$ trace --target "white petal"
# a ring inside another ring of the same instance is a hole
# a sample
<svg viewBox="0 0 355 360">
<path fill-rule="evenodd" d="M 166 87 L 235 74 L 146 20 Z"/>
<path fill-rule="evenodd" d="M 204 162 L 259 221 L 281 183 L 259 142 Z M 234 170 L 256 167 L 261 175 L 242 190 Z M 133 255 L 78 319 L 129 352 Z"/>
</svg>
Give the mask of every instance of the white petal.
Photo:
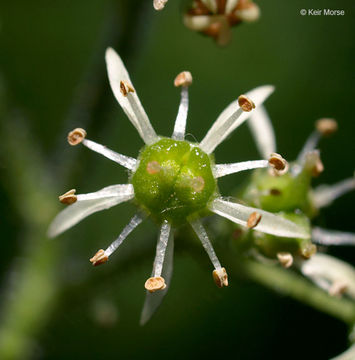
<svg viewBox="0 0 355 360">
<path fill-rule="evenodd" d="M 217 270 L 221 269 L 221 265 L 219 261 L 211 243 L 208 237 L 207 233 L 202 224 L 199 220 L 195 220 L 190 222 L 191 225 L 195 232 L 199 238 L 212 263 L 215 269 Z"/>
<path fill-rule="evenodd" d="M 327 245 L 325 246 L 334 245 L 355 245 L 355 233 L 346 232 L 330 230 L 323 229 L 319 227 L 314 227 L 312 230 L 312 242 L 322 245 Z"/>
<path fill-rule="evenodd" d="M 146 144 L 151 144 L 155 142 L 159 139 L 155 132 L 143 107 L 141 104 L 136 91 L 132 92 L 128 92 L 127 96 L 124 96 L 121 92 L 120 82 L 124 81 L 133 86 L 126 69 L 120 57 L 111 47 L 106 50 L 106 61 L 109 80 L 113 92 L 117 100 L 134 126 L 135 126 L 140 135 Z"/>
<path fill-rule="evenodd" d="M 227 164 L 219 164 L 215 165 L 213 169 L 214 177 L 217 178 L 222 177 L 226 175 L 233 174 L 241 171 L 250 170 L 258 168 L 267 168 L 269 163 L 268 160 L 256 160 L 254 161 L 249 161 Z"/>
<path fill-rule="evenodd" d="M 196 31 L 202 31 L 208 28 L 212 23 L 216 22 L 216 20 L 214 16 L 208 15 L 201 15 L 197 16 L 193 15 L 184 15 L 183 19 L 184 23 L 185 26 L 190 29 Z"/>
<path fill-rule="evenodd" d="M 140 321 L 140 325 L 144 325 L 153 315 L 160 305 L 169 288 L 171 280 L 173 269 L 174 240 L 172 232 L 170 234 L 166 251 L 162 275 L 165 280 L 166 288 L 153 293 L 146 291 L 146 295 L 144 304 L 141 315 Z M 153 272 L 151 276 L 154 276 Z"/>
<path fill-rule="evenodd" d="M 283 237 L 298 238 L 309 238 L 310 234 L 303 228 L 293 222 L 269 212 L 263 211 L 263 210 L 246 206 L 236 203 L 234 203 L 217 198 L 213 201 L 209 207 L 211 211 L 234 222 L 246 227 L 249 216 L 254 212 L 261 214 L 261 219 L 257 226 L 252 229 L 270 234 Z"/>
<path fill-rule="evenodd" d="M 101 154 L 107 158 L 125 167 L 130 170 L 135 170 L 137 162 L 137 160 L 133 158 L 117 153 L 107 148 L 107 147 L 87 139 L 82 140 L 83 145 L 96 152 Z"/>
<path fill-rule="evenodd" d="M 301 272 L 306 276 L 310 278 L 321 287 L 329 291 L 332 285 L 337 282 L 341 282 L 347 285 L 346 293 L 353 298 L 355 298 L 355 270 L 353 266 L 337 258 L 321 253 L 317 253 L 309 259 L 302 262 L 300 266 Z"/>
<path fill-rule="evenodd" d="M 118 249 L 118 248 L 127 237 L 144 219 L 145 218 L 141 215 L 135 215 L 126 226 L 122 231 L 116 240 L 113 242 L 111 244 L 105 251 L 106 256 L 109 256 Z"/>
<path fill-rule="evenodd" d="M 226 6 L 225 13 L 228 14 L 232 12 L 232 10 L 234 10 L 237 5 L 239 1 L 240 0 L 227 0 L 226 2 Z"/>
<path fill-rule="evenodd" d="M 238 103 L 238 100 L 235 100 L 221 113 L 205 137 L 200 144 L 201 149 L 205 151 L 208 154 L 212 153 L 219 144 L 240 125 L 251 116 L 252 111 L 250 112 L 243 112 Z M 274 87 L 270 85 L 266 85 L 254 89 L 245 94 L 249 98 L 254 102 L 256 108 L 261 105 L 274 90 Z"/>
<path fill-rule="evenodd" d="M 70 205 L 65 209 L 59 213 L 50 225 L 48 232 L 48 237 L 54 237 L 60 234 L 76 224 L 88 216 L 96 212 L 110 208 L 121 203 L 129 200 L 134 197 L 134 190 L 131 184 L 125 185 L 115 185 L 104 188 L 97 192 L 93 193 L 78 195 L 77 200 L 74 204 Z"/>
<path fill-rule="evenodd" d="M 250 129 L 255 141 L 260 154 L 264 159 L 268 159 L 271 153 L 276 153 L 276 141 L 274 132 L 272 124 L 270 119 L 264 107 L 265 106 L 260 106 L 253 111 L 252 110 L 251 116 L 248 122 Z"/>
<path fill-rule="evenodd" d="M 217 11 L 217 1 L 215 0 L 201 0 L 201 1 L 211 12 L 216 13 Z"/>
<path fill-rule="evenodd" d="M 321 208 L 329 205 L 335 200 L 341 196 L 355 189 L 355 178 L 348 178 L 337 183 L 333 185 L 321 185 L 315 189 L 312 196 L 314 204 L 317 208 Z"/>
<path fill-rule="evenodd" d="M 188 94 L 188 87 L 186 86 L 182 86 L 181 91 L 181 99 L 179 107 L 178 114 L 176 119 L 173 133 L 172 138 L 178 140 L 184 140 L 185 136 L 186 123 L 187 119 L 189 101 Z"/>
</svg>

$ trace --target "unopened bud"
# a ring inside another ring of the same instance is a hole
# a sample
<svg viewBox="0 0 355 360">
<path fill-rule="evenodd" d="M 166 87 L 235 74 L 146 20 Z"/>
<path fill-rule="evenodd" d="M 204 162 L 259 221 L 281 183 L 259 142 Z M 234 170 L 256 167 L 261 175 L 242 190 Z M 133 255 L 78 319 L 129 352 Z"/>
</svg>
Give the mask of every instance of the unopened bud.
<svg viewBox="0 0 355 360">
<path fill-rule="evenodd" d="M 223 267 L 219 269 L 215 269 L 213 272 L 213 278 L 217 286 L 221 288 L 224 286 L 228 286 L 228 276 L 224 267 Z"/>
<path fill-rule="evenodd" d="M 247 221 L 247 227 L 251 229 L 251 228 L 255 228 L 259 223 L 261 220 L 262 216 L 261 214 L 257 212 L 252 212 L 254 213 L 251 213 Z"/>
<path fill-rule="evenodd" d="M 183 71 L 177 75 L 174 81 L 174 86 L 177 87 L 183 86 L 186 87 L 191 85 L 192 83 L 192 76 L 190 72 L 188 71 Z"/>
<path fill-rule="evenodd" d="M 120 84 L 120 90 L 123 95 L 124 96 L 126 97 L 129 92 L 134 92 L 134 89 L 130 84 L 125 81 L 121 81 Z"/>
<path fill-rule="evenodd" d="M 87 134 L 85 130 L 81 128 L 76 128 L 68 134 L 67 139 L 69 144 L 73 146 L 77 145 L 82 142 L 85 138 Z"/>
<path fill-rule="evenodd" d="M 254 102 L 244 95 L 240 95 L 238 99 L 238 103 L 240 107 L 244 112 L 248 112 L 252 111 L 255 107 L 255 106 Z"/>
<path fill-rule="evenodd" d="M 90 260 L 90 262 L 94 265 L 92 266 L 97 266 L 105 263 L 108 261 L 108 257 L 103 249 L 100 249 Z"/>
<path fill-rule="evenodd" d="M 152 293 L 158 291 L 158 290 L 162 290 L 166 288 L 166 286 L 164 278 L 159 276 L 160 277 L 150 277 L 150 278 L 146 280 L 145 285 L 146 290 L 147 290 Z"/>
<path fill-rule="evenodd" d="M 76 189 L 72 189 L 70 190 L 64 194 L 60 196 L 59 195 L 59 200 L 61 203 L 69 205 L 75 203 L 77 200 L 77 196 L 75 195 L 76 191 Z"/>
<path fill-rule="evenodd" d="M 324 136 L 327 136 L 332 134 L 337 131 L 338 127 L 338 126 L 337 122 L 333 119 L 328 118 L 325 118 L 317 120 L 315 125 L 318 132 Z"/>
</svg>

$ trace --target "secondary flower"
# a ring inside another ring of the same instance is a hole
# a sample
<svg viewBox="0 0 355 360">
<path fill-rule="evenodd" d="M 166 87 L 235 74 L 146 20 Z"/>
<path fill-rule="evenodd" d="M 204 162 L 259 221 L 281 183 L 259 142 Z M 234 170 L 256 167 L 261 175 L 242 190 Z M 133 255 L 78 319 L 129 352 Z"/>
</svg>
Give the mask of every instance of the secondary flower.
<svg viewBox="0 0 355 360">
<path fill-rule="evenodd" d="M 231 38 L 231 27 L 239 24 L 243 22 L 255 22 L 260 16 L 260 11 L 258 6 L 250 0 L 193 0 L 191 6 L 184 16 L 184 22 L 185 26 L 192 30 L 200 32 L 215 39 L 218 45 L 224 45 L 228 44 Z"/>
<path fill-rule="evenodd" d="M 337 130 L 338 125 L 334 119 L 322 118 L 315 123 L 315 129 L 310 135 L 295 161 L 290 163 L 288 172 L 281 176 L 277 176 L 269 171 L 256 171 L 241 197 L 249 204 L 258 206 L 263 209 L 284 215 L 309 228 L 312 242 L 323 246 L 342 245 L 355 245 L 355 233 L 329 230 L 315 226 L 311 227 L 309 220 L 316 216 L 320 209 L 329 205 L 339 197 L 355 189 L 355 178 L 351 177 L 332 185 L 321 185 L 313 190 L 311 186 L 311 178 L 320 175 L 324 168 L 320 158 L 320 153 L 316 148 L 321 137 L 330 135 Z M 293 264 L 294 256 L 300 255 L 304 258 L 312 257 L 308 261 L 297 260 L 296 265 L 304 275 L 308 277 L 332 295 L 341 295 L 343 292 L 354 298 L 355 277 L 353 268 L 340 260 L 323 254 L 315 254 L 315 246 L 298 239 L 284 239 L 261 234 L 256 237 L 254 245 L 262 254 L 272 258 L 276 258 L 285 267 L 289 267 Z M 272 152 L 276 152 L 276 143 L 272 125 L 267 113 L 261 105 L 251 116 L 248 123 L 261 155 L 265 157 Z"/>
<path fill-rule="evenodd" d="M 53 237 L 58 235 L 92 214 L 130 200 L 135 202 L 139 210 L 115 241 L 104 250 L 100 250 L 89 260 L 95 265 L 104 264 L 134 229 L 148 216 L 152 217 L 160 228 L 152 274 L 145 284 L 145 288 L 149 291 L 142 318 L 148 318 L 156 306 L 156 298 L 151 298 L 151 293 L 165 289 L 169 284 L 172 269 L 173 253 L 173 228 L 185 223 L 190 223 L 206 251 L 214 267 L 213 278 L 219 287 L 228 285 L 227 273 L 217 257 L 212 245 L 200 219 L 207 213 L 212 212 L 243 226 L 277 236 L 308 239 L 309 233 L 293 222 L 268 212 L 251 207 L 223 198 L 219 193 L 217 179 L 223 176 L 245 170 L 268 167 L 280 172 L 286 163 L 278 154 L 271 154 L 269 160 L 259 160 L 228 164 L 215 164 L 212 153 L 217 146 L 239 126 L 249 118 L 255 106 L 260 106 L 273 91 L 273 86 L 260 86 L 234 101 L 222 112 L 199 145 L 185 140 L 185 131 L 188 108 L 188 88 L 192 81 L 190 72 L 182 72 L 176 78 L 174 84 L 181 87 L 181 100 L 172 136 L 171 138 L 158 136 L 152 126 L 140 102 L 123 62 L 113 49 L 109 48 L 106 53 L 106 60 L 109 80 L 113 92 L 119 103 L 145 143 L 136 159 L 114 152 L 106 147 L 86 138 L 86 132 L 82 129 L 76 129 L 69 133 L 68 140 L 71 145 L 81 144 L 128 169 L 130 174 L 128 183 L 108 186 L 96 192 L 76 195 L 75 190 L 71 190 L 60 197 L 60 201 L 70 205 L 56 217 L 49 228 L 49 236 Z"/>
</svg>

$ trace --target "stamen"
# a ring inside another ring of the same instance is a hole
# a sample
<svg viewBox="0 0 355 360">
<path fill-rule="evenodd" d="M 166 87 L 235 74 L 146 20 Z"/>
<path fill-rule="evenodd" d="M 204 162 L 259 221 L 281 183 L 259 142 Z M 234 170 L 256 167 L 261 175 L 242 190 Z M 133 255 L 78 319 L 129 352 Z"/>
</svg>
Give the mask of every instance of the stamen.
<svg viewBox="0 0 355 360">
<path fill-rule="evenodd" d="M 179 107 L 178 114 L 176 119 L 173 133 L 172 138 L 178 140 L 184 140 L 185 135 L 186 123 L 188 111 L 189 98 L 188 97 L 188 88 L 192 83 L 192 77 L 190 72 L 184 71 L 177 76 L 174 81 L 174 85 L 177 87 L 181 86 L 181 99 Z"/>
<path fill-rule="evenodd" d="M 311 243 L 306 243 L 301 249 L 301 256 L 305 259 L 309 259 L 316 254 L 317 250 L 317 246 Z"/>
<path fill-rule="evenodd" d="M 97 266 L 106 263 L 108 260 L 108 256 L 103 249 L 100 249 L 91 259 L 90 257 L 90 262 L 94 265 L 92 266 Z"/>
<path fill-rule="evenodd" d="M 193 220 L 195 221 L 190 221 L 190 223 L 195 232 L 199 238 L 212 263 L 216 271 L 217 270 L 221 270 L 221 265 L 214 250 L 212 245 L 204 228 L 202 224 L 199 220 Z"/>
<path fill-rule="evenodd" d="M 293 257 L 291 253 L 287 252 L 278 252 L 277 255 L 277 257 L 280 263 L 284 268 L 288 268 L 292 266 L 293 262 Z"/>
<path fill-rule="evenodd" d="M 341 196 L 355 189 L 355 178 L 348 178 L 337 183 L 333 185 L 321 185 L 314 190 L 313 196 L 313 200 L 314 204 L 317 208 L 321 208 L 329 205 L 335 200 Z"/>
<path fill-rule="evenodd" d="M 281 155 L 276 153 L 272 153 L 269 158 L 269 164 L 272 168 L 271 170 L 271 174 L 275 176 L 280 176 L 284 174 L 288 171 L 289 167 L 288 163 Z"/>
<path fill-rule="evenodd" d="M 317 120 L 315 125 L 317 130 L 320 134 L 324 136 L 328 136 L 332 134 L 338 130 L 338 126 L 337 122 L 333 119 L 328 118 L 325 118 Z"/>
<path fill-rule="evenodd" d="M 219 116 L 200 144 L 202 150 L 209 154 L 234 130 L 250 117 L 251 112 L 244 112 L 240 106 L 238 100 L 233 101 Z M 273 91 L 275 89 L 271 86 L 262 86 L 251 91 L 244 95 L 247 99 L 252 99 L 255 106 L 260 106 Z M 243 104 L 245 98 L 242 98 L 242 105 L 251 104 L 247 101 Z"/>
<path fill-rule="evenodd" d="M 50 225 L 48 232 L 48 237 L 54 237 L 65 231 L 93 213 L 110 208 L 121 203 L 129 200 L 134 197 L 134 187 L 130 184 L 125 185 L 115 185 L 104 188 L 94 193 L 84 194 L 77 195 L 77 202 L 69 206 L 58 214 Z"/>
<path fill-rule="evenodd" d="M 314 151 L 317 146 L 320 139 L 321 135 L 318 131 L 313 131 L 307 140 L 297 158 L 297 162 L 302 165 L 304 163 L 306 155 L 307 154 L 313 151 Z"/>
<path fill-rule="evenodd" d="M 160 164 L 156 161 L 152 161 L 147 164 L 147 168 L 146 169 L 148 173 L 152 175 L 157 173 L 160 172 L 161 168 Z"/>
<path fill-rule="evenodd" d="M 132 171 L 135 170 L 137 164 L 137 160 L 131 157 L 120 154 L 114 151 L 107 148 L 107 147 L 90 140 L 84 139 L 83 141 L 83 145 L 90 149 L 121 165 Z"/>
<path fill-rule="evenodd" d="M 217 198 L 209 205 L 209 209 L 213 212 L 234 222 L 240 225 L 247 227 L 247 222 L 250 216 L 253 212 L 257 212 L 262 216 L 260 222 L 256 225 L 255 230 L 274 235 L 283 237 L 298 238 L 303 238 L 308 239 L 310 236 L 307 229 L 300 226 L 289 220 L 282 217 L 266 211 L 223 200 L 221 198 Z"/>
<path fill-rule="evenodd" d="M 260 213 L 256 212 L 252 212 L 254 213 L 251 213 L 247 221 L 247 228 L 251 229 L 256 227 L 259 223 L 260 222 L 262 217 Z"/>
<path fill-rule="evenodd" d="M 135 92 L 134 88 L 127 82 L 125 81 L 121 81 L 120 84 L 120 90 L 123 95 L 124 96 L 126 97 L 129 92 Z"/>
<path fill-rule="evenodd" d="M 168 0 L 153 0 L 153 6 L 155 10 L 159 11 L 163 9 Z"/>
<path fill-rule="evenodd" d="M 77 200 L 77 196 L 75 195 L 76 191 L 76 189 L 72 189 L 60 196 L 59 197 L 59 201 L 64 204 L 70 205 L 76 202 Z"/>
<path fill-rule="evenodd" d="M 314 227 L 312 230 L 312 241 L 318 244 L 327 246 L 334 245 L 355 245 L 355 233 L 345 232 L 330 230 L 323 229 L 319 227 Z"/>
<path fill-rule="evenodd" d="M 231 174 L 237 173 L 241 171 L 250 170 L 258 168 L 266 168 L 269 164 L 267 160 L 257 160 L 255 161 L 249 161 L 227 164 L 218 164 L 214 166 L 213 172 L 215 177 L 217 178 L 225 176 Z"/>
<path fill-rule="evenodd" d="M 68 134 L 67 139 L 69 144 L 73 146 L 77 145 L 82 142 L 85 138 L 87 134 L 85 130 L 81 128 L 76 128 Z"/>
<path fill-rule="evenodd" d="M 250 2 L 245 2 L 246 6 L 235 11 L 235 15 L 242 21 L 247 22 L 252 22 L 257 21 L 260 17 L 260 9 L 258 5 L 254 3 Z"/>
<path fill-rule="evenodd" d="M 213 271 L 212 275 L 215 282 L 218 287 L 221 288 L 224 286 L 228 286 L 228 276 L 226 271 L 224 267 L 221 267 L 223 268 L 213 270 Z"/>
<path fill-rule="evenodd" d="M 313 177 L 317 177 L 323 172 L 324 168 L 323 164 L 320 158 L 320 154 L 318 150 L 314 150 L 305 154 L 305 161 L 304 159 L 305 164 L 305 168 L 307 168 L 310 172 Z"/>
<path fill-rule="evenodd" d="M 153 277 L 156 278 L 161 276 L 165 254 L 166 249 L 171 229 L 171 225 L 167 222 L 169 221 L 164 221 L 164 222 L 161 227 L 159 239 L 157 245 L 156 252 L 156 256 L 154 261 L 153 270 Z"/>
<path fill-rule="evenodd" d="M 144 219 L 144 217 L 140 215 L 135 215 L 126 226 L 121 233 L 117 239 L 113 242 L 112 241 L 111 245 L 104 251 L 108 258 L 113 252 L 115 252 L 122 243 L 127 237 Z"/>
<path fill-rule="evenodd" d="M 329 295 L 332 296 L 340 298 L 348 289 L 348 287 L 349 285 L 345 282 L 341 280 L 337 280 L 332 283 L 328 291 Z"/>
</svg>

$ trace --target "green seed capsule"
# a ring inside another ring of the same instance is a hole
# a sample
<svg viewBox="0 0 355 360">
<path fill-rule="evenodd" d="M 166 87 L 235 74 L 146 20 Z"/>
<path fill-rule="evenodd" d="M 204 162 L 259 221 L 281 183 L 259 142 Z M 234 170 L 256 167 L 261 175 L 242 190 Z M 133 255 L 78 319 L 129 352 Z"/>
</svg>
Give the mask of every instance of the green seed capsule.
<svg viewBox="0 0 355 360">
<path fill-rule="evenodd" d="M 181 224 L 185 222 L 187 218 L 206 209 L 207 205 L 217 193 L 217 185 L 212 172 L 212 161 L 210 157 L 198 147 L 194 144 L 189 142 L 164 138 L 151 145 L 144 147 L 139 156 L 139 164 L 137 169 L 131 179 L 134 189 L 136 201 L 143 209 L 147 211 L 159 222 L 166 220 L 175 225 Z"/>
</svg>

